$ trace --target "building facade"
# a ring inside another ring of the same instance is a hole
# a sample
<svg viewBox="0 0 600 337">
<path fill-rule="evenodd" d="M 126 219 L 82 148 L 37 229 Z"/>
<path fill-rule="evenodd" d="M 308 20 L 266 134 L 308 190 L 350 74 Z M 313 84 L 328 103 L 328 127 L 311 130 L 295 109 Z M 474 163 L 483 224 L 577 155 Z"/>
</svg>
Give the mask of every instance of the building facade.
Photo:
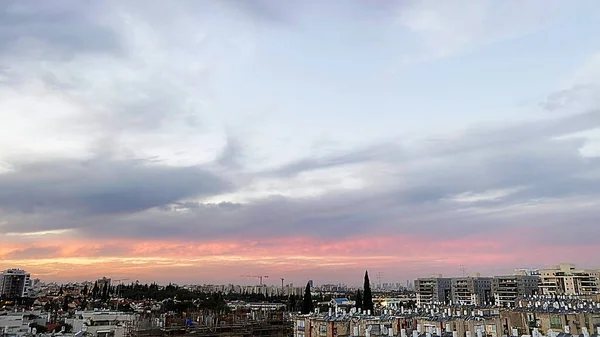
<svg viewBox="0 0 600 337">
<path fill-rule="evenodd" d="M 514 275 L 508 276 L 497 276 L 492 279 L 492 292 L 494 297 L 495 305 L 506 307 L 515 307 L 518 298 L 525 296 L 534 295 L 539 293 L 538 287 L 540 278 L 536 276 Z"/>
<path fill-rule="evenodd" d="M 542 294 L 553 295 L 585 295 L 598 293 L 599 289 L 600 270 L 594 270 L 576 269 L 575 264 L 561 264 L 552 268 L 540 270 L 540 287 Z"/>
<path fill-rule="evenodd" d="M 27 297 L 30 295 L 32 287 L 31 282 L 31 275 L 23 270 L 17 269 L 9 269 L 4 271 L 0 275 L 0 297 L 5 298 L 12 298 Z"/>
<path fill-rule="evenodd" d="M 452 302 L 469 305 L 481 305 L 485 303 L 492 302 L 494 299 L 492 295 L 492 282 L 493 278 L 487 277 L 465 277 L 461 278 L 452 278 L 451 285 Z"/>
<path fill-rule="evenodd" d="M 452 300 L 452 294 L 451 290 L 452 286 L 452 278 L 444 278 L 439 275 L 439 276 L 428 278 L 420 278 L 415 281 L 415 290 L 417 294 L 417 305 L 429 305 L 437 302 L 448 303 Z"/>
</svg>

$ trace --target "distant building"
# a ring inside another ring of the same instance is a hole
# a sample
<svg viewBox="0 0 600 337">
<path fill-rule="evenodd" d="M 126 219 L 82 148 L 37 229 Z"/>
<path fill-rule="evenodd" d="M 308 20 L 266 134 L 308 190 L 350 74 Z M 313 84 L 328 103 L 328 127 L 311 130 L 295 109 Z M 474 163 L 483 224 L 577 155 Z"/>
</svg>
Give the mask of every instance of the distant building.
<svg viewBox="0 0 600 337">
<path fill-rule="evenodd" d="M 494 297 L 495 305 L 509 307 L 514 307 L 519 297 L 538 294 L 538 289 L 539 277 L 535 276 L 515 275 L 510 275 L 508 276 L 495 276 L 492 281 L 492 292 Z"/>
<path fill-rule="evenodd" d="M 592 270 L 576 269 L 575 264 L 561 264 L 552 268 L 540 270 L 540 286 L 542 294 L 553 295 L 583 295 L 594 294 L 599 292 L 600 270 Z"/>
<path fill-rule="evenodd" d="M 452 278 L 444 278 L 437 274 L 435 277 L 427 278 L 418 278 L 414 283 L 417 296 L 417 305 L 426 305 L 438 302 L 448 303 L 452 299 L 451 292 Z"/>
<path fill-rule="evenodd" d="M 313 280 L 312 279 L 308 281 L 308 286 L 309 284 L 310 288 L 313 288 L 314 284 L 313 285 Z"/>
<path fill-rule="evenodd" d="M 30 274 L 25 272 L 24 270 L 16 269 L 9 269 L 4 271 L 0 275 L 0 297 L 8 298 L 29 297 L 32 287 Z"/>
<path fill-rule="evenodd" d="M 97 282 L 98 287 L 101 291 L 103 289 L 105 285 L 108 287 L 112 286 L 111 285 L 111 279 L 109 278 L 103 277 L 102 279 L 98 279 Z"/>
</svg>

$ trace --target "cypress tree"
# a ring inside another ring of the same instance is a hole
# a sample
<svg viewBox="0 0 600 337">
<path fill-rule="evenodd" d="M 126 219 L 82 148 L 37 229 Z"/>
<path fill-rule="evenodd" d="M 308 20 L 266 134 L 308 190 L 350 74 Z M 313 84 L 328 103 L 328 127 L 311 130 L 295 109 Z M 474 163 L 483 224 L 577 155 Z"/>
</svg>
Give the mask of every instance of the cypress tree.
<svg viewBox="0 0 600 337">
<path fill-rule="evenodd" d="M 96 281 L 92 290 L 92 298 L 95 300 L 96 299 L 98 295 L 99 289 L 97 281 Z"/>
<path fill-rule="evenodd" d="M 363 298 L 360 290 L 358 290 L 356 295 L 355 306 L 356 309 L 362 309 L 363 307 Z"/>
<path fill-rule="evenodd" d="M 310 313 L 313 309 L 313 305 L 311 292 L 310 287 L 310 283 L 307 283 L 303 300 L 302 310 L 302 314 L 306 314 Z"/>
<path fill-rule="evenodd" d="M 105 283 L 102 292 L 102 298 L 101 296 L 102 301 L 107 301 L 109 298 L 109 294 L 108 283 Z"/>
<path fill-rule="evenodd" d="M 370 279 L 369 281 L 368 271 L 365 271 L 364 281 L 364 285 L 363 308 L 365 310 L 370 310 L 372 315 L 373 313 L 374 315 L 374 307 L 370 285 Z"/>
</svg>

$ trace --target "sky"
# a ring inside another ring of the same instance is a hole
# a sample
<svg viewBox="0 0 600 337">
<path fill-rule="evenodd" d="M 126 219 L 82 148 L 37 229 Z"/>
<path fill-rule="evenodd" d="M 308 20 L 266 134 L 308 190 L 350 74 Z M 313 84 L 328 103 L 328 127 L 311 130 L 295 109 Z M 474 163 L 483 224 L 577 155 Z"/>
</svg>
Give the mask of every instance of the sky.
<svg viewBox="0 0 600 337">
<path fill-rule="evenodd" d="M 382 282 L 402 282 L 435 274 L 454 276 L 478 272 L 484 275 L 503 275 L 523 267 L 545 267 L 568 261 L 584 268 L 599 268 L 600 131 L 600 2 L 593 0 L 459 0 L 237 1 L 233 0 L 177 1 L 0 0 L 0 268 L 23 268 L 44 281 L 88 280 L 103 276 L 151 282 L 255 284 L 257 280 L 243 275 L 269 275 L 264 283 L 303 282 L 361 284 L 363 272 L 382 273 Z"/>
</svg>

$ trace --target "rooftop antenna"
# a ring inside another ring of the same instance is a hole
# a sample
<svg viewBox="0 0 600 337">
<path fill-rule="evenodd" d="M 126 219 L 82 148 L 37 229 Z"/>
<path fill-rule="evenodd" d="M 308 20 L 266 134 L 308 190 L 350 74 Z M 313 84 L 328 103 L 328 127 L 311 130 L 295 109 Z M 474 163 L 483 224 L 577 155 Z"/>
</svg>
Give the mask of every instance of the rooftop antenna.
<svg viewBox="0 0 600 337">
<path fill-rule="evenodd" d="M 460 265 L 460 269 L 462 273 L 463 277 L 466 277 L 466 272 L 465 265 Z"/>
</svg>

